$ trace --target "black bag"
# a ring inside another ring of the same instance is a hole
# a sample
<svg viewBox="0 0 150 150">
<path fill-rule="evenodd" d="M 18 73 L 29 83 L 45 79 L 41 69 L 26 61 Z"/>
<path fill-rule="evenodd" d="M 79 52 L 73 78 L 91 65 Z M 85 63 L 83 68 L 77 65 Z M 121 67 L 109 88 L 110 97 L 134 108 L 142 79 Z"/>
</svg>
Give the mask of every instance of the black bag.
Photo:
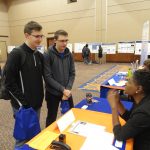
<svg viewBox="0 0 150 150">
<path fill-rule="evenodd" d="M 4 75 L 5 66 L 4 66 L 3 70 L 4 69 L 2 74 L 1 72 L 0 85 L 0 99 L 9 100 L 10 98 L 9 92 L 5 87 L 5 82 L 6 76 Z"/>
<path fill-rule="evenodd" d="M 3 68 L 1 73 L 0 84 L 0 99 L 6 100 L 10 100 L 11 96 L 9 92 L 6 88 L 5 81 L 6 79 L 7 61 L 5 65 Z M 21 63 L 20 70 L 23 65 L 25 61 L 26 57 L 26 53 L 23 51 L 25 50 L 23 50 L 19 47 L 14 49 L 20 53 L 21 61 L 20 65 Z"/>
</svg>

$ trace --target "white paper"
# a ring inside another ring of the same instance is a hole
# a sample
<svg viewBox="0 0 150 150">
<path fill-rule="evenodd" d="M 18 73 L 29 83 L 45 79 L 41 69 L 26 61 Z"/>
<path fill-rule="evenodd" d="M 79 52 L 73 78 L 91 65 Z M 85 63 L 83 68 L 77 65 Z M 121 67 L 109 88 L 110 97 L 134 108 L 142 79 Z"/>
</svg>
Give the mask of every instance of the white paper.
<svg viewBox="0 0 150 150">
<path fill-rule="evenodd" d="M 117 83 L 115 81 L 112 77 L 112 79 L 108 80 L 109 85 L 111 85 L 111 86 Z"/>
<path fill-rule="evenodd" d="M 123 142 L 121 141 L 116 140 L 115 142 L 115 146 L 119 148 L 122 148 Z"/>
<path fill-rule="evenodd" d="M 80 108 L 84 109 L 87 109 L 88 107 L 88 105 L 85 105 Z"/>
<path fill-rule="evenodd" d="M 95 133 L 100 135 L 102 131 L 103 133 L 105 130 L 105 126 L 102 126 L 86 122 L 80 121 L 78 121 L 75 123 L 74 124 L 69 130 L 69 132 L 75 134 L 86 137 L 95 135 Z"/>
<path fill-rule="evenodd" d="M 127 72 L 122 72 L 120 71 L 116 74 L 119 75 L 127 75 Z"/>
<path fill-rule="evenodd" d="M 117 86 L 121 86 L 122 87 L 123 85 L 124 87 L 127 82 L 128 81 L 123 80 L 117 83 L 114 84 Z"/>
<path fill-rule="evenodd" d="M 87 137 L 85 141 L 80 149 L 81 150 L 95 150 L 99 149 L 106 150 L 118 150 L 118 148 L 117 148 L 112 145 L 114 137 L 115 136 L 111 133 L 105 132 L 101 132 L 101 134 L 97 134 L 97 133 L 92 136 Z"/>
<path fill-rule="evenodd" d="M 75 121 L 75 117 L 71 109 L 69 112 L 68 112 L 64 115 L 56 122 L 61 133 L 62 132 L 74 121 Z"/>
</svg>

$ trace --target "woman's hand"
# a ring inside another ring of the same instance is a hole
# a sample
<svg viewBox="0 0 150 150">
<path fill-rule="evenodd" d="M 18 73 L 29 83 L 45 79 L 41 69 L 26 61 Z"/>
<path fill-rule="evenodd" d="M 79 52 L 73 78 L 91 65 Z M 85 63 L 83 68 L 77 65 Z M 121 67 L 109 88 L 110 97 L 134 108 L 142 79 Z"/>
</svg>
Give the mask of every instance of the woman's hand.
<svg viewBox="0 0 150 150">
<path fill-rule="evenodd" d="M 115 108 L 117 108 L 117 103 L 118 105 L 120 101 L 120 97 L 117 91 L 117 90 L 112 89 L 110 90 L 109 91 L 107 95 L 107 98 L 112 109 Z"/>
</svg>

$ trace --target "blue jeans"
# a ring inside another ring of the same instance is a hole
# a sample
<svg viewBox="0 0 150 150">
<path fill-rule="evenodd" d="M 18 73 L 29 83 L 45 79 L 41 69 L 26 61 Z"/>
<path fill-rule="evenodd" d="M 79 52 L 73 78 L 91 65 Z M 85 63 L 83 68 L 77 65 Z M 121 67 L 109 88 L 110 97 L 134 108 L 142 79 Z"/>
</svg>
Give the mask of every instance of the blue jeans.
<svg viewBox="0 0 150 150">
<path fill-rule="evenodd" d="M 15 145 L 15 146 L 14 150 L 18 150 L 16 149 L 22 146 L 29 141 L 25 140 L 21 141 L 20 140 L 16 140 Z M 39 110 L 35 110 L 40 121 L 40 114 L 41 108 L 37 109 Z M 18 110 L 19 109 L 16 109 L 13 107 L 12 106 L 13 112 L 14 117 L 15 115 Z"/>
</svg>

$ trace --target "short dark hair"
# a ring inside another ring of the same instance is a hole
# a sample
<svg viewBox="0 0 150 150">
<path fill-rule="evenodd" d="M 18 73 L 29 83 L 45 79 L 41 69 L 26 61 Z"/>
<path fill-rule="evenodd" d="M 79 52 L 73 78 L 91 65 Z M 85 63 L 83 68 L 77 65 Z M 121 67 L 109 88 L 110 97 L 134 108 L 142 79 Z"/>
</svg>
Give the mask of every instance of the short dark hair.
<svg viewBox="0 0 150 150">
<path fill-rule="evenodd" d="M 31 21 L 27 23 L 24 28 L 24 33 L 26 33 L 31 34 L 33 30 L 37 31 L 41 31 L 42 30 L 42 26 L 38 23 L 34 21 Z"/>
<path fill-rule="evenodd" d="M 149 69 L 150 72 L 150 59 L 148 59 L 144 61 L 144 65 Z"/>
<path fill-rule="evenodd" d="M 141 85 L 145 94 L 148 95 L 150 94 L 150 72 L 144 69 L 140 69 L 136 71 L 135 71 L 133 75 L 133 78 L 138 85 Z"/>
<path fill-rule="evenodd" d="M 57 30 L 54 34 L 54 39 L 56 39 L 57 40 L 59 36 L 59 35 L 68 36 L 68 33 L 64 30 Z"/>
</svg>

